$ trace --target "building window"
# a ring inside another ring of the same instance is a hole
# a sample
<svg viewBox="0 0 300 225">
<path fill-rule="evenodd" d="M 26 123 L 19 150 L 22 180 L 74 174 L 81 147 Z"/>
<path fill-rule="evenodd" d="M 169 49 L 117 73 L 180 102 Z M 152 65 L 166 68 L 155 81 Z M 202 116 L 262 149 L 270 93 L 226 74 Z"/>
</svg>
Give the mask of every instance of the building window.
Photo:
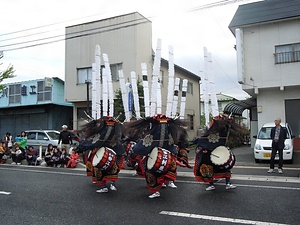
<svg viewBox="0 0 300 225">
<path fill-rule="evenodd" d="M 193 83 L 192 83 L 188 81 L 187 86 L 187 93 L 189 93 L 189 94 L 193 95 Z"/>
<path fill-rule="evenodd" d="M 289 63 L 296 62 L 300 62 L 300 43 L 296 43 L 292 44 L 275 46 L 275 64 Z"/>
<path fill-rule="evenodd" d="M 91 83 L 92 79 L 92 68 L 90 67 L 88 68 L 83 68 L 77 69 L 77 84 L 84 84 L 87 82 L 85 81 L 90 81 Z"/>
<path fill-rule="evenodd" d="M 187 118 L 189 122 L 188 123 L 188 129 L 190 130 L 194 130 L 194 116 L 193 115 L 189 115 L 188 113 Z"/>
<path fill-rule="evenodd" d="M 37 84 L 37 100 L 38 102 L 47 101 L 51 101 L 52 92 L 52 88 L 50 87 L 45 87 L 45 82 L 43 81 L 38 81 Z"/>
<path fill-rule="evenodd" d="M 163 85 L 164 81 L 163 83 L 164 79 L 164 71 L 160 70 L 159 77 L 158 78 L 158 82 L 159 82 L 162 87 Z"/>
<path fill-rule="evenodd" d="M 110 65 L 112 80 L 113 81 L 117 81 L 119 80 L 119 76 L 118 71 L 122 69 L 122 64 L 120 63 L 118 64 L 114 64 Z"/>
<path fill-rule="evenodd" d="M 179 91 L 181 91 L 182 90 L 183 80 L 182 78 L 179 78 Z"/>
<path fill-rule="evenodd" d="M 90 67 L 88 68 L 81 68 L 77 69 L 77 84 L 85 84 L 87 80 L 88 81 L 91 82 L 92 80 L 92 68 Z M 112 79 L 112 81 L 117 81 L 119 80 L 119 76 L 118 71 L 122 69 L 122 64 L 120 63 L 118 64 L 111 64 L 110 67 Z M 104 66 L 102 64 L 101 69 L 102 69 L 100 72 L 102 77 L 103 71 Z"/>
<path fill-rule="evenodd" d="M 9 85 L 9 103 L 21 103 L 21 84 L 16 84 L 14 85 Z"/>
</svg>

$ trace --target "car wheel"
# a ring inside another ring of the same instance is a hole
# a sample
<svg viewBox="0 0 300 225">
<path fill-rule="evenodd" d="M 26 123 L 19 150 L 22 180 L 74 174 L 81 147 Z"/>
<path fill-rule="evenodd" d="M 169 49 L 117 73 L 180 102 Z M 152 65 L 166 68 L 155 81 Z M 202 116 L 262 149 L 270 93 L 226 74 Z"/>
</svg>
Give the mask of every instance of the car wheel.
<svg viewBox="0 0 300 225">
<path fill-rule="evenodd" d="M 293 157 L 291 160 L 287 160 L 287 164 L 293 164 Z"/>
<path fill-rule="evenodd" d="M 259 159 L 255 159 L 255 162 L 258 163 L 261 161 Z"/>
</svg>

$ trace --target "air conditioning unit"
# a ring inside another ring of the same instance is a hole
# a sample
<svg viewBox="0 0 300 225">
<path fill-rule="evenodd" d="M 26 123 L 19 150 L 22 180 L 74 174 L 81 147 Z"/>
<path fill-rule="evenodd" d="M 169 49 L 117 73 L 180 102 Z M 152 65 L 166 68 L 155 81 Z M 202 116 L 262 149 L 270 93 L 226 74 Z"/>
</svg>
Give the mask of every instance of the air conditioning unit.
<svg viewBox="0 0 300 225">
<path fill-rule="evenodd" d="M 52 78 L 47 77 L 46 76 L 44 80 L 45 86 L 46 87 L 52 87 Z"/>
</svg>

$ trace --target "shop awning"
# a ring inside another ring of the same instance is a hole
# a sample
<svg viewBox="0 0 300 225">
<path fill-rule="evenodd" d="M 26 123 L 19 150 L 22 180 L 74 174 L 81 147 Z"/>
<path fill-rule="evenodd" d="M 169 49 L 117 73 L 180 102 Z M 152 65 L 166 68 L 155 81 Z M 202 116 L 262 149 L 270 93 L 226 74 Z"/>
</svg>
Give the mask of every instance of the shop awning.
<svg viewBox="0 0 300 225">
<path fill-rule="evenodd" d="M 246 109 L 250 109 L 254 107 L 256 107 L 257 103 L 256 102 L 256 98 L 249 98 L 249 99 L 237 101 L 236 102 L 228 103 L 224 108 L 223 112 L 227 114 L 231 114 L 232 113 L 233 115 L 237 115 L 241 116 L 244 110 Z"/>
</svg>

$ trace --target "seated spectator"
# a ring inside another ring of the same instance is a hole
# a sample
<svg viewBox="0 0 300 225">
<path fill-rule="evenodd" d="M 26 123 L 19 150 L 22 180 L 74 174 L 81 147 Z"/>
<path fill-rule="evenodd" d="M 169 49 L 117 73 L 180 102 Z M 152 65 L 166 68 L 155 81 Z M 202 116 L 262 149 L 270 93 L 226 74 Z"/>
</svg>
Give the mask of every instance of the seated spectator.
<svg viewBox="0 0 300 225">
<path fill-rule="evenodd" d="M 23 150 L 21 150 L 20 145 L 17 143 L 15 143 L 15 145 L 13 149 L 12 150 L 12 155 L 11 155 L 13 163 L 12 161 L 12 165 L 13 164 L 21 165 L 21 161 L 26 157 L 24 156 L 25 154 Z"/>
<path fill-rule="evenodd" d="M 69 160 L 69 157 L 67 153 L 65 148 L 62 148 L 62 149 L 59 162 L 61 168 L 62 167 L 66 167 L 67 164 Z"/>
<path fill-rule="evenodd" d="M 57 167 L 58 163 L 59 165 L 60 156 L 60 152 L 57 147 L 54 147 L 53 150 L 53 154 L 52 154 L 50 162 L 52 163 L 54 167 Z"/>
<path fill-rule="evenodd" d="M 3 137 L 2 142 L 4 142 L 9 150 L 11 150 L 13 145 L 13 138 L 10 132 L 6 132 L 5 136 Z"/>
<path fill-rule="evenodd" d="M 29 146 L 28 150 L 26 152 L 26 158 L 28 165 L 37 165 L 38 162 L 37 161 L 38 154 L 37 150 L 32 147 L 34 146 Z"/>
<path fill-rule="evenodd" d="M 2 158 L 5 156 L 5 149 L 3 148 L 3 144 L 4 143 L 0 142 L 0 164 L 2 164 L 6 162 L 6 161 L 7 160 Z"/>
<path fill-rule="evenodd" d="M 53 166 L 53 161 L 51 161 L 51 156 L 52 158 L 54 148 L 52 144 L 48 144 L 47 148 L 45 152 L 45 155 L 44 159 L 46 163 L 47 166 Z"/>
<path fill-rule="evenodd" d="M 75 168 L 80 160 L 79 154 L 75 152 L 77 151 L 73 148 L 72 150 L 72 154 L 69 156 L 69 160 L 67 164 L 67 167 Z"/>
<path fill-rule="evenodd" d="M 18 135 L 15 139 L 15 143 L 16 141 L 19 145 L 19 148 L 24 152 L 25 152 L 27 145 L 27 136 L 24 130 L 23 132 L 22 130 L 21 135 Z"/>
<path fill-rule="evenodd" d="M 7 159 L 11 158 L 11 149 L 7 147 L 7 145 L 5 141 L 4 143 L 3 141 L 2 146 L 4 150 L 4 155 L 2 157 L 2 163 L 6 163 Z"/>
<path fill-rule="evenodd" d="M 5 154 L 6 158 L 5 156 L 6 159 L 11 157 L 11 149 L 13 149 L 8 147 L 6 142 L 3 142 L 2 145 L 5 152 Z"/>
</svg>

